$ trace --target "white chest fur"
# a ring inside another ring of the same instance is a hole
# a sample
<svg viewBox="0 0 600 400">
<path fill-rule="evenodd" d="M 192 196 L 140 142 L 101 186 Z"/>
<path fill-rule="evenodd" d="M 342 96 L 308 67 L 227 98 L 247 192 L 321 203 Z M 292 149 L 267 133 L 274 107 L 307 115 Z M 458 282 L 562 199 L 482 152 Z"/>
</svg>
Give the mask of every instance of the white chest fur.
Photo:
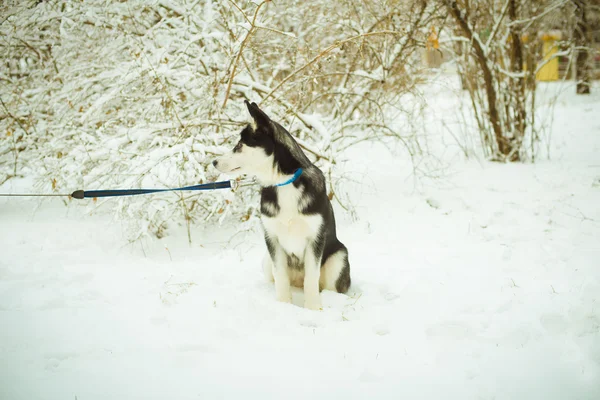
<svg viewBox="0 0 600 400">
<path fill-rule="evenodd" d="M 302 261 L 307 244 L 317 236 L 322 223 L 322 218 L 319 214 L 311 215 L 303 215 L 298 210 L 301 203 L 301 192 L 292 185 L 277 188 L 279 213 L 274 217 L 268 217 L 264 215 L 261 217 L 264 228 L 268 236 L 277 240 L 286 253 L 295 255 Z"/>
</svg>

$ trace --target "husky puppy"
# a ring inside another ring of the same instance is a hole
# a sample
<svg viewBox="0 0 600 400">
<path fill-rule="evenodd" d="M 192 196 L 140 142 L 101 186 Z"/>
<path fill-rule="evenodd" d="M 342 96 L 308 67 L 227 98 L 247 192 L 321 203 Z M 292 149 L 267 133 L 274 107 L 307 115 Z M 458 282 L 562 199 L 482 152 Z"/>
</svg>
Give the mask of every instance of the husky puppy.
<svg viewBox="0 0 600 400">
<path fill-rule="evenodd" d="M 254 121 L 241 131 L 240 140 L 230 153 L 212 162 L 220 172 L 253 175 L 261 185 L 261 218 L 268 253 L 262 265 L 269 280 L 274 281 L 277 301 L 291 302 L 290 285 L 304 288 L 305 308 L 316 310 L 321 308 L 320 290 L 326 289 L 346 293 L 351 283 L 347 248 L 337 239 L 333 209 L 326 192 L 325 176 L 307 157 L 289 132 L 276 122 L 271 120 L 256 104 L 245 101 L 246 105 Z"/>
</svg>

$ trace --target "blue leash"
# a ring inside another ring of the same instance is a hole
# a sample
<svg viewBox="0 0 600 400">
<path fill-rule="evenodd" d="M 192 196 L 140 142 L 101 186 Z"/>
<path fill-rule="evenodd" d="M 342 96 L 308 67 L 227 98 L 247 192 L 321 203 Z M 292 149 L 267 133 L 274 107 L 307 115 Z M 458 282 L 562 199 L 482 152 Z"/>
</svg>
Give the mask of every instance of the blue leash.
<svg viewBox="0 0 600 400">
<path fill-rule="evenodd" d="M 202 191 L 209 190 L 226 189 L 230 188 L 234 190 L 242 186 L 248 186 L 254 184 L 254 181 L 246 182 L 242 182 L 235 180 L 228 180 L 230 181 L 225 181 L 202 184 L 169 189 L 126 189 L 104 190 L 90 190 L 86 191 L 82 190 L 76 190 L 69 196 L 76 199 L 109 197 L 130 196 L 155 193 L 163 192 L 186 191 Z M 303 169 L 299 168 L 290 179 L 274 186 L 280 187 L 288 185 L 296 181 L 303 174 Z"/>
<path fill-rule="evenodd" d="M 91 190 L 87 191 L 81 190 L 74 191 L 71 195 L 71 197 L 76 199 L 123 196 L 130 196 L 154 193 L 162 192 L 179 191 L 213 190 L 219 189 L 236 188 L 240 185 L 237 182 L 233 183 L 235 181 L 223 181 L 218 182 L 168 189 L 127 189 L 105 190 Z"/>
</svg>

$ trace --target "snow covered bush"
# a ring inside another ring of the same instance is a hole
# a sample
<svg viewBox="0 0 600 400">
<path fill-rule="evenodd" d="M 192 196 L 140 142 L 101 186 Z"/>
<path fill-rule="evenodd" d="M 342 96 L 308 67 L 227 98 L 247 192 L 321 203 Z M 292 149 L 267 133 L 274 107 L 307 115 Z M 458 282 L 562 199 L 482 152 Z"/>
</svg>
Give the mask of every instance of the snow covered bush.
<svg viewBox="0 0 600 400">
<path fill-rule="evenodd" d="M 16 176 L 35 176 L 38 190 L 68 193 L 75 189 L 125 188 L 145 186 L 172 187 L 199 183 L 219 178 L 209 164 L 214 156 L 228 149 L 247 119 L 242 99 L 257 101 L 290 130 L 330 177 L 340 152 L 358 142 L 389 136 L 403 141 L 412 155 L 419 151 L 417 140 L 405 126 L 411 111 L 401 108 L 399 100 L 421 80 L 420 65 L 414 51 L 422 47 L 436 10 L 425 2 L 392 1 L 360 2 L 345 0 L 336 2 L 310 1 L 270 2 L 191 0 L 122 1 L 55 1 L 7 2 L 2 7 L 0 30 L 2 39 L 0 143 L 0 183 Z M 170 224 L 217 221 L 232 217 L 246 222 L 255 212 L 247 198 L 249 191 L 235 199 L 226 192 L 202 193 L 186 192 L 99 201 L 136 224 L 133 239 L 151 232 L 161 237 Z"/>
<path fill-rule="evenodd" d="M 536 115 L 536 102 L 537 74 L 547 62 L 569 52 L 560 52 L 544 58 L 541 41 L 538 37 L 541 33 L 560 26 L 568 0 L 557 0 L 530 2 L 519 0 L 509 0 L 505 1 L 485 0 L 475 2 L 443 0 L 445 11 L 450 18 L 446 28 L 449 46 L 446 50 L 456 55 L 455 60 L 464 87 L 469 93 L 472 116 L 476 120 L 484 153 L 489 160 L 508 161 L 535 160 L 541 144 L 541 133 L 546 128 Z"/>
</svg>

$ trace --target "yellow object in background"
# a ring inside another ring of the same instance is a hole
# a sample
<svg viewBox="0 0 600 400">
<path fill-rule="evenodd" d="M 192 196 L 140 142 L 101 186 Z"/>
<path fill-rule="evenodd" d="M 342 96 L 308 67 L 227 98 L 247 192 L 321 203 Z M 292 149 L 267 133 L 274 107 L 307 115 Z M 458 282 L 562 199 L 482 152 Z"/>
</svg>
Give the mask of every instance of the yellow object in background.
<svg viewBox="0 0 600 400">
<path fill-rule="evenodd" d="M 551 58 L 558 52 L 558 47 L 555 42 L 560 38 L 560 33 L 556 33 L 551 31 L 550 32 L 539 35 L 543 42 L 543 62 L 547 63 L 540 69 L 536 75 L 536 79 L 539 81 L 555 81 L 559 79 L 559 61 L 558 57 Z"/>
<path fill-rule="evenodd" d="M 439 44 L 438 35 L 434 26 L 433 27 L 432 25 L 431 30 L 426 43 L 426 49 L 429 50 L 435 49 L 439 49 Z"/>
</svg>

